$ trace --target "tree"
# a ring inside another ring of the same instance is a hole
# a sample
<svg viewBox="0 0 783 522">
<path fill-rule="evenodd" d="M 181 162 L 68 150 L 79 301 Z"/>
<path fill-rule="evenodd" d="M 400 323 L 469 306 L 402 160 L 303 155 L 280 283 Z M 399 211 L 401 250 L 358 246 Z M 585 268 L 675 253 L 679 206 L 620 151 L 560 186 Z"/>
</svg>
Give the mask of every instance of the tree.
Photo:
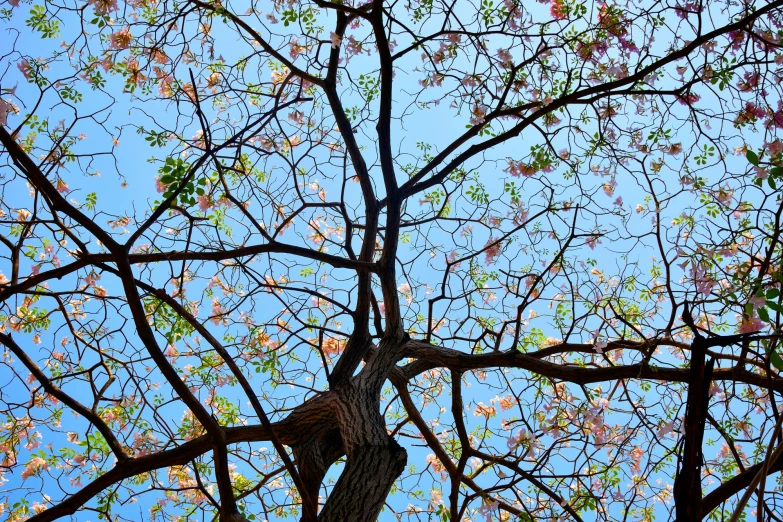
<svg viewBox="0 0 783 522">
<path fill-rule="evenodd" d="M 305 521 L 438 520 L 727 520 L 755 512 L 758 520 L 780 520 L 783 459 L 781 326 L 783 322 L 782 158 L 783 1 L 469 1 L 411 0 L 406 2 L 137 0 L 8 0 L 2 10 L 0 269 L 0 309 L 3 513 L 10 520 L 255 520 L 295 517 Z"/>
</svg>

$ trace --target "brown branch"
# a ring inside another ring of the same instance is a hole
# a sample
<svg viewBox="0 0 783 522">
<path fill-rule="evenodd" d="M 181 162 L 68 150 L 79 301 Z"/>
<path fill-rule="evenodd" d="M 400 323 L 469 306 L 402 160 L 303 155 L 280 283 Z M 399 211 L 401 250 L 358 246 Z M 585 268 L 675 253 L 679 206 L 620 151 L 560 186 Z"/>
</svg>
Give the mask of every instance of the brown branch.
<svg viewBox="0 0 783 522">
<path fill-rule="evenodd" d="M 764 461 L 754 465 L 723 483 L 704 497 L 702 501 L 702 506 L 701 518 L 707 517 L 709 513 L 734 495 L 742 491 L 751 485 L 754 479 L 762 469 Z M 783 471 L 783 455 L 780 455 L 774 462 L 770 463 L 768 470 L 768 475 Z"/>
<path fill-rule="evenodd" d="M 275 242 L 268 244 L 237 247 L 239 248 L 210 251 L 179 251 L 128 254 L 130 264 L 188 260 L 186 261 L 222 261 L 267 253 L 280 254 L 289 254 L 303 257 L 328 264 L 336 268 L 344 268 L 369 271 L 375 271 L 378 267 L 372 262 L 354 261 L 302 247 Z M 116 255 L 109 253 L 79 255 L 79 261 L 94 263 L 109 263 L 116 262 Z"/>
<path fill-rule="evenodd" d="M 323 86 L 324 82 L 322 78 L 316 77 L 297 67 L 283 55 L 275 49 L 254 29 L 237 15 L 231 12 L 219 3 L 213 5 L 197 0 L 189 0 L 187 1 L 203 9 L 221 16 L 225 16 L 248 33 L 260 46 L 266 52 L 280 62 L 295 75 L 315 85 Z"/>
<path fill-rule="evenodd" d="M 215 350 L 227 365 L 247 396 L 262 425 L 268 432 L 272 443 L 293 480 L 303 499 L 303 508 L 309 518 L 315 519 L 317 510 L 316 506 L 299 474 L 293 464 L 286 450 L 276 435 L 269 419 L 252 387 L 232 356 L 228 353 L 224 346 L 208 331 L 200 321 L 186 310 L 181 304 L 171 297 L 163 290 L 156 290 L 143 283 L 137 281 L 138 285 L 149 291 L 154 292 L 157 297 L 168 305 L 194 328 Z"/>
<path fill-rule="evenodd" d="M 45 176 L 38 166 L 7 131 L 4 127 L 0 124 L 0 141 L 16 165 L 27 177 L 31 184 L 47 198 L 55 209 L 65 214 L 85 228 L 110 249 L 118 245 L 108 232 L 104 230 L 93 221 L 65 199 Z"/>
<path fill-rule="evenodd" d="M 438 347 L 419 341 L 410 341 L 406 346 L 404 356 L 418 359 L 401 368 L 407 379 L 436 367 L 445 367 L 453 371 L 466 371 L 490 368 L 520 368 L 552 379 L 570 382 L 577 384 L 586 384 L 624 379 L 646 379 L 673 382 L 687 382 L 689 377 L 689 369 L 653 367 L 646 363 L 640 363 L 598 368 L 586 368 L 574 365 L 570 366 L 542 360 L 528 354 L 509 352 L 502 352 L 473 355 L 446 348 Z M 737 382 L 777 391 L 783 391 L 783 380 L 777 377 L 769 378 L 753 373 L 738 366 L 714 369 L 712 380 Z"/>
<path fill-rule="evenodd" d="M 4 301 L 16 294 L 34 288 L 41 283 L 53 279 L 59 279 L 80 269 L 90 266 L 90 261 L 79 259 L 74 262 L 60 267 L 33 275 L 18 283 L 4 286 L 0 286 L 0 301 Z"/>
<path fill-rule="evenodd" d="M 674 482 L 673 495 L 677 519 L 681 522 L 686 521 L 697 520 L 702 511 L 701 466 L 703 458 L 702 447 L 706 416 L 709 406 L 709 389 L 713 372 L 714 358 L 705 364 L 706 354 L 704 339 L 698 335 L 692 344 L 688 388 L 688 395 L 684 428 L 685 432 L 682 455 L 678 472 Z"/>
<path fill-rule="evenodd" d="M 719 36 L 745 27 L 756 19 L 783 6 L 783 0 L 776 0 L 767 4 L 744 18 L 695 38 L 681 48 L 626 77 L 576 91 L 559 99 L 535 112 L 507 131 L 485 141 L 470 147 L 447 164 L 436 174 L 424 181 L 423 177 L 437 166 L 434 162 L 442 162 L 446 158 L 439 155 L 400 188 L 403 197 L 408 197 L 439 184 L 460 165 L 474 156 L 519 135 L 529 125 L 545 115 L 556 111 L 583 98 L 598 94 L 610 97 L 617 88 L 635 84 L 662 67 L 687 56 L 702 45 Z"/>
<path fill-rule="evenodd" d="M 453 481 L 462 482 L 484 499 L 497 501 L 499 508 L 520 517 L 523 513 L 518 509 L 490 495 L 469 477 L 459 472 L 457 467 L 442 447 L 437 438 L 430 430 L 413 401 L 407 389 L 407 380 L 398 372 L 393 372 L 390 378 L 397 392 L 410 419 L 420 432 L 430 448 L 446 469 Z"/>
<path fill-rule="evenodd" d="M 48 522 L 74 513 L 92 498 L 102 491 L 126 479 L 156 470 L 175 465 L 184 465 L 196 458 L 212 450 L 212 441 L 210 435 L 202 435 L 175 448 L 127 460 L 121 466 L 116 466 L 58 504 L 29 519 L 29 522 Z M 295 408 L 285 419 L 272 424 L 273 432 L 281 443 L 291 446 L 301 445 L 335 427 L 335 420 L 326 395 L 322 395 Z M 270 432 L 262 425 L 247 426 L 224 428 L 225 438 L 224 445 L 250 442 L 269 441 L 271 437 Z"/>
<path fill-rule="evenodd" d="M 0 332 L 0 342 L 8 348 L 22 363 L 33 376 L 38 380 L 45 392 L 54 397 L 87 419 L 100 433 L 104 438 L 120 464 L 127 462 L 129 458 L 125 450 L 110 428 L 99 415 L 63 391 L 52 382 L 10 335 Z"/>
</svg>

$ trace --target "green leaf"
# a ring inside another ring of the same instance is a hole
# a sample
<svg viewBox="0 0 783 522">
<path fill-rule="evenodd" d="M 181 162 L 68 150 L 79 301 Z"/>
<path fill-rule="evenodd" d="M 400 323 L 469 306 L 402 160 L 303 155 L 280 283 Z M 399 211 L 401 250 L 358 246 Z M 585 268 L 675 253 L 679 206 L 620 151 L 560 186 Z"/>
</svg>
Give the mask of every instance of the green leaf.
<svg viewBox="0 0 783 522">
<path fill-rule="evenodd" d="M 773 366 L 779 371 L 783 372 L 783 358 L 776 352 L 772 352 L 770 355 L 770 361 Z"/>
<path fill-rule="evenodd" d="M 777 303 L 773 301 L 767 301 L 766 305 L 771 309 L 779 313 L 783 313 L 783 306 L 782 306 Z"/>
<path fill-rule="evenodd" d="M 768 312 L 766 308 L 759 308 L 757 312 L 759 317 L 765 322 L 769 323 L 770 322 L 770 318 Z"/>
<path fill-rule="evenodd" d="M 777 288 L 772 288 L 767 290 L 766 294 L 766 298 L 769 299 L 774 299 L 779 296 L 780 292 Z"/>
<path fill-rule="evenodd" d="M 759 159 L 756 153 L 749 149 L 746 152 L 746 157 L 749 162 L 754 166 L 758 166 L 759 162 Z"/>
</svg>

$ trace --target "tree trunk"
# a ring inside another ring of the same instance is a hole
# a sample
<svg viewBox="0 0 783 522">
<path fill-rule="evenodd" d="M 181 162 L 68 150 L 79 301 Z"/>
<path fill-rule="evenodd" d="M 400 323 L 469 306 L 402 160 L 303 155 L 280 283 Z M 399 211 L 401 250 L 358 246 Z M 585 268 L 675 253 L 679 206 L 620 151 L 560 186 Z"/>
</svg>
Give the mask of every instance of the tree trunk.
<svg viewBox="0 0 783 522">
<path fill-rule="evenodd" d="M 300 476 L 307 491 L 308 497 L 317 505 L 321 486 L 324 478 L 331 464 L 345 454 L 338 429 L 334 429 L 320 437 L 312 439 L 306 443 L 292 447 Z M 300 522 L 316 522 L 316 518 L 312 517 L 305 511 Z"/>
<path fill-rule="evenodd" d="M 376 521 L 394 482 L 404 470 L 407 462 L 407 452 L 387 433 L 385 423 L 380 411 L 380 393 L 386 372 L 373 363 L 382 362 L 379 357 L 362 369 L 360 374 L 331 388 L 335 396 L 333 406 L 347 458 L 346 465 L 318 518 L 318 522 L 372 522 Z"/>
<path fill-rule="evenodd" d="M 407 452 L 390 437 L 387 437 L 387 444 L 382 446 L 372 445 L 354 447 L 347 460 L 347 464 L 318 519 L 319 522 L 375 522 L 394 482 L 403 471 L 407 461 Z"/>
<path fill-rule="evenodd" d="M 703 337 L 697 336 L 692 343 L 691 352 L 691 363 L 684 430 L 684 440 L 680 468 L 674 482 L 673 495 L 677 522 L 696 521 L 701 520 L 702 506 L 701 471 L 703 434 L 707 411 L 709 407 L 709 388 L 711 383 L 714 358 L 705 364 L 706 350 Z"/>
</svg>

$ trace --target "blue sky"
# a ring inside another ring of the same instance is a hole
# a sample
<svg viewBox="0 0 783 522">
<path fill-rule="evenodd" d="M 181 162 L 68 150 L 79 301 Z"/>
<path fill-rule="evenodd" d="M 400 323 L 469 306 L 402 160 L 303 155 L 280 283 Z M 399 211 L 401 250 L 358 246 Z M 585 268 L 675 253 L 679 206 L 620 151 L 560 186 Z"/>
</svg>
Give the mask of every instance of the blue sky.
<svg viewBox="0 0 783 522">
<path fill-rule="evenodd" d="M 647 231 L 654 216 L 650 202 L 644 202 L 650 188 L 643 185 L 636 165 L 611 165 L 598 159 L 580 166 L 578 178 L 568 178 L 564 164 L 542 177 L 513 178 L 507 173 L 508 159 L 520 161 L 527 157 L 531 147 L 542 144 L 540 133 L 532 129 L 485 156 L 486 161 L 472 160 L 464 166 L 466 173 L 477 178 L 464 186 L 482 186 L 493 202 L 477 210 L 468 193 L 458 192 L 453 195 L 452 215 L 463 217 L 474 211 L 483 216 L 483 224 L 476 223 L 471 234 L 461 235 L 468 222 L 446 222 L 443 228 L 429 227 L 402 245 L 400 256 L 404 264 L 415 259 L 414 269 L 400 269 L 399 286 L 410 285 L 410 292 L 401 292 L 409 324 L 417 323 L 419 333 L 426 322 L 416 319 L 417 314 L 427 314 L 426 299 L 442 291 L 457 294 L 465 289 L 456 277 L 450 279 L 447 288 L 440 287 L 447 254 L 455 249 L 458 257 L 480 248 L 509 225 L 513 208 L 505 183 L 513 181 L 520 189 L 531 216 L 541 209 L 541 198 L 551 186 L 558 201 L 578 200 L 583 193 L 594 195 L 590 200 L 583 198 L 582 202 L 600 210 L 596 215 L 582 214 L 580 237 L 566 253 L 571 268 L 578 272 L 582 262 L 598 271 L 587 278 L 594 286 L 592 293 L 582 297 L 598 301 L 597 295 L 612 293 L 612 277 L 626 285 L 632 273 L 637 280 L 636 288 L 625 292 L 627 299 L 650 311 L 655 301 L 642 299 L 640 290 L 661 277 L 649 275 L 654 263 L 651 258 L 661 258 L 652 238 L 631 238 L 624 231 Z M 72 134 L 84 133 L 87 137 L 78 143 L 79 150 L 115 150 L 114 158 L 104 156 L 62 175 L 71 190 L 69 197 L 82 204 L 93 191 L 98 197 L 96 221 L 106 229 L 108 221 L 124 216 L 141 218 L 160 195 L 156 192 L 154 180 L 159 166 L 149 159 L 182 152 L 174 149 L 176 142 L 161 148 L 152 148 L 130 125 L 142 125 L 148 130 L 160 125 L 177 125 L 183 138 L 190 138 L 200 129 L 196 121 L 186 124 L 176 122 L 177 106 L 171 101 L 153 101 L 143 104 L 124 95 L 116 95 L 116 103 L 106 110 L 110 98 L 87 91 L 79 110 L 86 112 L 102 110 L 107 120 L 103 128 L 92 122 L 79 123 Z M 519 231 L 493 263 L 486 263 L 484 254 L 476 257 L 476 274 L 483 270 L 498 279 L 488 279 L 486 291 L 476 295 L 471 312 L 490 318 L 507 318 L 508 310 L 500 308 L 514 306 L 514 299 L 502 297 L 503 271 L 538 274 L 553 260 L 558 244 L 557 237 L 565 237 L 574 211 L 557 214 L 551 224 L 543 217 L 538 220 L 543 233 L 535 233 L 535 222 Z M 393 127 L 394 148 L 400 152 L 398 180 L 405 180 L 404 168 L 405 163 L 415 163 L 430 145 L 434 154 L 464 131 L 471 116 L 469 103 L 458 113 L 445 102 L 441 103 L 442 91 L 428 87 L 418 100 L 427 102 L 426 110 L 419 106 L 406 112 L 405 121 Z M 545 398 L 529 395 L 522 391 L 529 383 L 527 376 L 512 372 L 511 376 L 496 371 L 483 380 L 480 375 L 469 375 L 465 385 L 466 421 L 471 429 L 478 429 L 485 418 L 473 414 L 479 402 L 487 406 L 496 395 L 519 390 L 521 399 L 529 402 L 532 411 L 542 411 Z M 15 51 L 3 60 L 8 72 L 0 79 L 3 90 L 18 85 L 16 95 L 29 104 L 37 92 L 25 82 L 15 65 L 23 57 L 46 56 L 58 48 L 60 39 L 42 40 L 24 28 L 24 16 L 15 16 L 3 26 L 20 30 Z M 669 118 L 676 137 L 666 143 L 682 143 L 685 151 L 672 156 L 675 165 L 701 169 L 715 180 L 725 172 L 714 156 L 706 166 L 697 166 L 687 147 L 694 144 L 700 149 L 705 142 L 694 143 L 694 137 L 685 125 L 678 129 L 675 123 L 687 113 L 684 106 L 673 102 Z M 532 334 L 537 327 L 541 338 L 563 339 L 564 332 L 553 326 L 551 303 L 557 308 L 556 295 L 564 295 L 559 283 L 545 290 L 539 301 L 524 310 L 530 323 L 524 334 Z M 309 171 L 302 180 L 303 190 L 309 190 L 306 184 L 315 182 L 330 195 L 339 193 L 342 177 L 336 157 L 319 150 L 304 164 Z M 395 113 L 400 116 L 409 105 L 410 94 L 419 91 L 422 65 L 416 52 L 397 69 Z M 677 194 L 660 214 L 660 221 L 671 229 L 667 249 L 670 256 L 680 229 L 671 222 L 697 203 L 693 194 L 686 190 Z M 216 23 L 212 33 L 217 46 L 216 53 L 223 55 L 227 62 L 250 51 L 230 32 Z M 263 378 L 254 380 L 277 404 L 289 407 L 307 395 L 288 386 L 272 387 Z M 426 509 L 433 489 L 437 490 L 442 481 L 438 473 L 420 478 L 415 475 L 403 478 L 402 487 L 422 490 L 425 497 L 416 504 Z M 447 312 L 453 322 L 466 318 L 464 331 L 475 332 L 480 326 L 476 321 L 467 319 L 469 304 L 465 300 L 458 306 L 435 305 L 433 323 Z M 216 267 L 204 264 L 196 275 L 202 278 L 187 290 L 193 299 L 204 293 L 200 305 L 205 318 L 213 296 L 207 293 L 208 281 Z M 327 275 L 327 283 L 336 287 L 335 299 L 344 303 L 352 283 L 349 272 L 338 270 Z M 237 323 L 225 328 L 209 323 L 209 328 L 220 336 L 246 334 L 238 314 L 251 311 L 249 303 L 242 303 L 231 316 Z M 354 79 L 360 74 L 373 75 L 378 67 L 373 54 L 354 57 L 348 65 Z M 36 477 L 20 483 L 17 475 L 11 475 L 5 488 L 23 487 L 10 494 L 13 501 L 41 490 Z M 744 130 L 722 144 L 729 153 L 746 143 L 759 148 L 764 137 Z M 29 200 L 27 189 L 22 183 L 14 182 L 6 187 L 5 204 L 14 208 Z M 375 137 L 371 121 L 361 127 L 356 135 L 372 165 L 374 159 Z M 605 328 L 597 335 L 591 334 L 600 322 L 588 322 L 568 340 L 584 342 L 603 339 L 612 333 Z M 271 161 L 261 168 L 267 172 L 269 185 L 284 187 L 288 183 L 283 164 Z M 272 294 L 256 297 L 256 312 L 266 320 L 275 316 L 279 303 Z M 417 441 L 402 438 L 409 451 L 409 463 L 421 470 L 425 468 L 428 449 L 417 447 Z M 447 392 L 442 390 L 443 382 L 435 375 L 428 384 L 433 394 L 438 393 L 447 409 L 440 417 L 440 426 L 451 423 Z M 668 166 L 652 183 L 660 187 L 678 187 L 680 174 L 674 166 Z M 73 115 L 61 107 L 49 110 L 48 99 L 38 112 L 53 125 L 63 117 L 68 124 Z M 286 232 L 282 240 L 304 244 L 304 237 L 311 232 L 305 219 Z M 163 267 L 140 273 L 162 287 L 178 267 Z M 286 362 L 291 370 L 302 372 L 319 366 L 303 351 L 295 352 L 300 359 Z M 742 175 L 748 168 L 744 157 L 730 154 L 724 157 L 726 171 Z M 450 346 L 463 350 L 476 349 L 468 343 L 459 341 L 460 332 L 446 324 L 444 336 Z M 578 157 L 578 150 L 565 130 L 553 139 L 554 150 L 571 149 L 574 157 Z M 655 116 L 630 114 L 617 126 L 649 125 L 656 121 Z M 42 336 L 42 351 L 60 346 L 62 331 L 50 331 Z M 282 259 L 263 261 L 263 272 L 277 279 L 283 272 Z M 342 100 L 346 107 L 359 106 L 363 101 L 356 89 L 346 89 Z M 636 412 L 626 411 L 607 416 L 607 423 L 622 425 L 634 418 Z M 146 510 L 153 501 L 152 495 L 143 495 L 137 506 L 121 508 L 132 519 L 136 509 Z M 6 371 L 5 377 L 15 394 L 28 394 L 26 386 Z M 407 210 L 412 214 L 431 212 L 430 203 L 412 200 Z M 160 409 L 171 419 L 181 419 L 183 409 L 179 403 Z M 401 510 L 412 500 L 404 494 L 390 496 L 390 505 Z M 705 111 L 714 110 L 719 98 L 704 91 L 702 101 Z M 221 393 L 238 402 L 245 413 L 251 412 L 237 392 L 224 388 Z M 659 455 L 675 441 L 670 437 L 662 446 L 650 441 L 650 454 Z M 107 92 L 121 92 L 123 83 L 118 77 L 108 77 Z M 593 250 L 586 243 L 588 236 L 601 230 L 607 232 Z M 348 183 L 346 202 L 358 202 L 358 185 Z M 118 284 L 105 274 L 100 283 L 111 293 L 120 289 Z M 125 331 L 117 317 L 110 314 L 104 320 L 107 327 Z M 263 214 L 271 226 L 275 213 L 257 205 L 249 210 Z M 487 47 L 492 51 L 511 44 L 503 39 L 491 39 Z M 574 403 L 583 402 L 585 390 L 569 387 Z M 225 115 L 210 108 L 210 117 L 231 119 L 236 111 L 232 106 Z M 585 134 L 574 138 L 579 143 L 594 132 L 596 124 L 590 123 L 583 129 Z M 659 364 L 680 364 L 670 353 L 660 354 Z M 79 431 L 80 423 L 63 420 L 62 431 Z M 314 388 L 325 386 L 324 374 L 320 372 L 310 380 Z M 319 266 L 307 280 L 316 285 L 325 272 Z M 498 478 L 494 469 L 479 478 L 488 485 Z M 552 463 L 567 469 L 569 456 L 567 452 Z M 503 414 L 487 420 L 500 433 Z M 536 5 L 529 10 L 536 15 L 546 15 L 547 6 Z M 44 443 L 63 436 L 42 430 Z M 430 402 L 423 411 L 436 417 L 438 406 Z M 675 282 L 687 274 L 687 267 L 671 276 Z M 550 440 L 541 433 L 543 422 L 539 422 L 536 429 L 545 445 Z M 177 71 L 180 81 L 187 81 L 187 70 L 183 67 Z M 662 83 L 675 81 L 674 65 Z M 63 38 L 72 33 L 74 26 L 64 23 Z M 193 364 L 193 359 L 183 355 L 177 365 Z M 497 438 L 497 447 L 502 449 L 507 444 L 503 435 Z M 342 332 L 350 331 L 350 322 L 347 318 L 342 321 Z M 492 216 L 506 222 L 498 226 L 489 225 Z M 626 493 L 629 477 L 624 477 L 619 488 Z M 177 226 L 177 219 L 173 217 L 162 229 Z M 312 263 L 304 263 L 291 272 L 297 274 Z M 94 520 L 94 515 L 80 514 L 78 520 Z M 156 371 L 150 370 L 150 381 L 160 380 Z M 614 393 L 602 384 L 603 398 Z M 240 220 L 239 214 L 233 209 L 226 216 Z M 695 296 L 695 289 L 684 282 L 683 288 Z M 376 189 L 382 197 L 382 184 L 376 176 Z M 627 393 L 644 393 L 634 384 Z M 121 394 L 120 382 L 108 389 Z M 174 245 L 174 239 L 160 239 L 163 245 Z M 669 305 L 664 300 L 659 309 L 665 314 Z M 519 385 L 505 383 L 506 378 L 519 380 Z M 19 116 L 10 116 L 10 124 L 20 122 Z M 182 353 L 186 347 L 183 340 L 176 345 Z M 366 29 L 359 28 L 354 33 L 358 39 Z M 180 110 L 190 116 L 190 108 L 182 105 Z M 660 46 L 667 44 L 665 36 L 657 39 Z M 510 348 L 511 336 L 500 347 Z M 260 241 L 258 235 L 247 234 L 252 241 Z M 736 320 L 727 316 L 732 330 Z M 220 296 L 219 285 L 210 290 Z M 424 401 L 425 394 L 420 392 L 416 399 Z M 378 168 L 373 164 L 372 175 L 377 176 Z M 27 11 L 30 6 L 22 3 L 21 11 Z M 675 403 L 655 408 L 678 407 Z M 19 458 L 22 463 L 27 455 L 21 452 Z M 253 443 L 252 448 L 256 451 L 262 445 Z M 112 138 L 119 139 L 119 145 L 113 145 Z M 239 232 L 234 241 L 243 241 Z M 622 197 L 622 205 L 617 204 L 617 197 Z M 29 343 L 31 336 L 20 337 Z M 377 100 L 367 106 L 376 108 Z M 640 204 L 647 209 L 635 211 Z M 671 480 L 664 472 L 660 478 Z M 760 196 L 748 195 L 750 201 Z M 262 71 L 263 78 L 272 72 Z M 114 231 L 120 235 L 122 226 Z"/>
</svg>

